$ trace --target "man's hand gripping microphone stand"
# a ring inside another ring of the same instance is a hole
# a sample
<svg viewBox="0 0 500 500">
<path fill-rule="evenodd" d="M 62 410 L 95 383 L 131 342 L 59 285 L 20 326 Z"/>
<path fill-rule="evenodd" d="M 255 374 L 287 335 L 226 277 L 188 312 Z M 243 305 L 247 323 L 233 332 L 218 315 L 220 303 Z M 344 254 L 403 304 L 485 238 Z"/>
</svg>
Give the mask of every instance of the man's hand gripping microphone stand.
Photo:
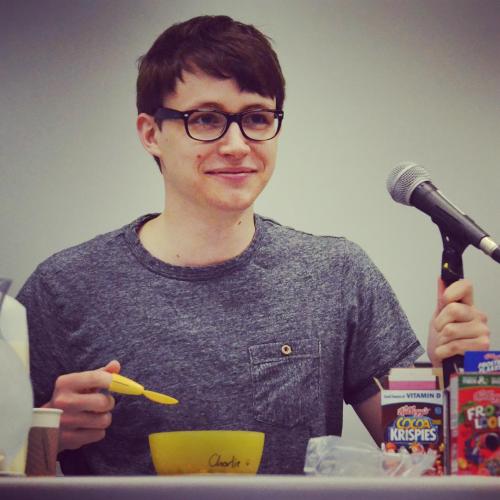
<svg viewBox="0 0 500 500">
<path fill-rule="evenodd" d="M 450 236 L 444 229 L 438 226 L 443 240 L 443 248 L 441 266 L 441 278 L 446 287 L 459 280 L 464 277 L 462 255 L 469 244 L 457 238 Z M 451 374 L 457 372 L 463 367 L 464 359 L 463 355 L 457 354 L 443 360 L 443 368 L 444 388 L 448 387 Z"/>
</svg>

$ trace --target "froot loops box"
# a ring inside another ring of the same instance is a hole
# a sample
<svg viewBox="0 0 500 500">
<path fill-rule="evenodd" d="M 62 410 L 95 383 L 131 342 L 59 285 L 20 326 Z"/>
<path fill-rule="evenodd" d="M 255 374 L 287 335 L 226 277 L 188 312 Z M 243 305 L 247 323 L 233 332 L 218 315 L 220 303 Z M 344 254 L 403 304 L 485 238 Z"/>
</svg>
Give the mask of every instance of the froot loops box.
<svg viewBox="0 0 500 500">
<path fill-rule="evenodd" d="M 450 415 L 451 449 L 450 461 L 452 474 L 463 475 L 475 475 L 500 476 L 500 442 L 499 429 L 500 407 L 500 373 L 461 373 L 452 375 L 450 383 Z"/>
</svg>

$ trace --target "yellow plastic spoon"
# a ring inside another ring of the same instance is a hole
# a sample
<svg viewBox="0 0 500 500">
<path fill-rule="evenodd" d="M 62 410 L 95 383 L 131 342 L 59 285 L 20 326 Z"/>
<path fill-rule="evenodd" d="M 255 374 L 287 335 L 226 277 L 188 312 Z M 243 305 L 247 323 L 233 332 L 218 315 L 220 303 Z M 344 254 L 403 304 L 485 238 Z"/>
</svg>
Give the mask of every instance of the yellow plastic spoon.
<svg viewBox="0 0 500 500">
<path fill-rule="evenodd" d="M 119 374 L 113 373 L 112 376 L 112 381 L 108 388 L 109 391 L 128 395 L 142 395 L 151 400 L 161 404 L 179 404 L 178 400 L 170 396 L 153 391 L 145 390 L 143 386 L 132 380 Z"/>
</svg>

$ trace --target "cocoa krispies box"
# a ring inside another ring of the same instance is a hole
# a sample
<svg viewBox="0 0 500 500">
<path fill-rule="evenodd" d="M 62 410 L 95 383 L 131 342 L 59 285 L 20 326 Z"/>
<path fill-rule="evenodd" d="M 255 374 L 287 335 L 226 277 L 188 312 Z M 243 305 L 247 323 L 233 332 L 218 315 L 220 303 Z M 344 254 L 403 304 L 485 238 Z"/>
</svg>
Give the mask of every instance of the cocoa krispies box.
<svg viewBox="0 0 500 500">
<path fill-rule="evenodd" d="M 478 373 L 462 373 L 452 375 L 449 388 L 450 394 L 450 428 L 451 448 L 450 459 L 451 473 L 461 475 L 477 475 L 500 476 L 500 454 L 499 431 L 500 405 L 500 373 Z"/>
<path fill-rule="evenodd" d="M 441 475 L 445 474 L 444 457 L 445 448 L 443 437 L 444 400 L 442 390 L 388 390 L 384 389 L 381 393 L 382 411 L 382 424 L 384 431 L 384 441 L 382 447 L 386 451 L 417 453 L 435 450 L 436 458 L 432 469 L 428 470 L 426 475 Z"/>
</svg>

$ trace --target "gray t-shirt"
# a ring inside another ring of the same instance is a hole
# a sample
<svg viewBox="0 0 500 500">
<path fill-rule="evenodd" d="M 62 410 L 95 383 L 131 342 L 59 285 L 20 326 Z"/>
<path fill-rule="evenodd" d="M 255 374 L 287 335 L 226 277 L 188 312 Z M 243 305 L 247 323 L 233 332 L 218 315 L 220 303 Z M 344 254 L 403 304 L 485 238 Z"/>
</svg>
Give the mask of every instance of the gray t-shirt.
<svg viewBox="0 0 500 500">
<path fill-rule="evenodd" d="M 117 395 L 112 422 L 105 439 L 62 457 L 62 466 L 71 471 L 68 456 L 86 462 L 90 474 L 154 474 L 148 446 L 148 433 L 173 430 L 210 429 L 257 430 L 265 433 L 265 446 L 259 473 L 302 473 L 308 438 L 318 435 L 341 435 L 343 400 L 354 405 L 378 392 L 372 378 L 386 374 L 391 367 L 411 364 L 423 351 L 385 278 L 358 246 L 343 238 L 311 235 L 282 226 L 269 219 L 255 216 L 256 231 L 250 246 L 240 255 L 224 263 L 200 268 L 180 267 L 167 264 L 150 255 L 139 242 L 138 228 L 154 215 L 145 216 L 122 228 L 51 256 L 36 269 L 17 297 L 27 307 L 30 337 L 31 372 L 37 406 L 49 401 L 56 378 L 62 374 L 99 368 L 116 358 L 121 362 L 123 375 L 135 379 L 149 389 L 169 394 L 181 400 L 179 406 L 158 405 L 144 398 Z"/>
</svg>

